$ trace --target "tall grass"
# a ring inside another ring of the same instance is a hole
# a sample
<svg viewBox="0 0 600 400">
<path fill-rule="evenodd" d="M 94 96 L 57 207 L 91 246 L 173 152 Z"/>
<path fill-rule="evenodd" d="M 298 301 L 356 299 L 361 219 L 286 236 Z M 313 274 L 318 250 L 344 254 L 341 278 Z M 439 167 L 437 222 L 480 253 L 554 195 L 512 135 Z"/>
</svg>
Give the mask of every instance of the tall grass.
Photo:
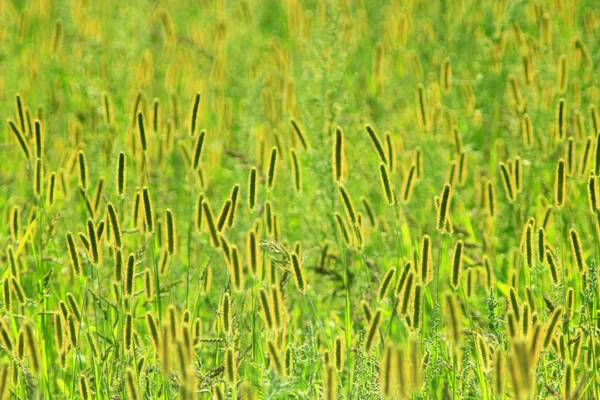
<svg viewBox="0 0 600 400">
<path fill-rule="evenodd" d="M 596 68 L 600 14 L 591 0 L 518 2 L 498 1 L 461 2 L 288 0 L 117 2 L 27 0 L 3 3 L 0 9 L 1 68 L 0 99 L 6 123 L 0 150 L 0 399 L 234 398 L 462 399 L 599 398 L 598 351 L 600 224 L 597 187 L 600 170 L 600 96 Z"/>
</svg>

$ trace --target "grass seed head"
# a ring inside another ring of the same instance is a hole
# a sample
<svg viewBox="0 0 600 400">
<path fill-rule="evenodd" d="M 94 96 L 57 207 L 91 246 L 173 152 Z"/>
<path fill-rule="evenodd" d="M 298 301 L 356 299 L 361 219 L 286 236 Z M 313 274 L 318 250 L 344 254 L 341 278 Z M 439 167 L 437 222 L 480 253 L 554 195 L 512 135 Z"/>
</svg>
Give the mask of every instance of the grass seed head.
<svg viewBox="0 0 600 400">
<path fill-rule="evenodd" d="M 557 164 L 555 177 L 554 190 L 554 206 L 558 208 L 563 207 L 565 200 L 565 188 L 566 184 L 565 169 L 565 163 L 563 159 L 560 159 Z"/>
<path fill-rule="evenodd" d="M 125 292 L 127 296 L 132 296 L 135 286 L 135 279 L 136 267 L 135 256 L 132 252 L 128 257 L 125 276 Z"/>
<path fill-rule="evenodd" d="M 365 350 L 368 354 L 373 347 L 375 343 L 381 321 L 382 313 L 381 309 L 378 309 L 375 313 L 371 320 L 366 334 L 365 343 Z"/>
<path fill-rule="evenodd" d="M 419 275 L 420 281 L 423 285 L 427 285 L 433 278 L 433 268 L 432 245 L 431 237 L 427 234 L 423 236 L 421 243 L 421 250 L 419 268 Z"/>
<path fill-rule="evenodd" d="M 395 197 L 392 186 L 388 171 L 386 165 L 382 162 L 379 167 L 380 171 L 380 176 L 383 190 L 388 204 L 391 205 L 395 204 Z"/>
<path fill-rule="evenodd" d="M 457 290 L 460 285 L 460 277 L 462 270 L 462 256 L 464 244 L 463 240 L 458 240 L 455 245 L 455 247 L 452 259 L 452 264 L 451 285 L 454 290 Z"/>
<path fill-rule="evenodd" d="M 304 270 L 301 261 L 296 253 L 292 253 L 291 256 L 293 272 L 297 289 L 303 294 L 306 293 L 307 289 L 304 273 Z"/>
<path fill-rule="evenodd" d="M 267 177 L 267 188 L 268 190 L 272 190 L 274 186 L 276 177 L 277 169 L 277 164 L 278 152 L 277 147 L 273 147 L 271 151 L 271 155 L 269 161 L 269 165 Z"/>
<path fill-rule="evenodd" d="M 392 268 L 387 271 L 382 280 L 379 288 L 378 295 L 378 300 L 381 301 L 384 299 L 389 287 L 392 280 L 395 274 L 395 268 Z"/>
<path fill-rule="evenodd" d="M 142 190 L 143 204 L 144 207 L 145 225 L 148 232 L 153 233 L 155 224 L 155 218 L 151 201 L 148 188 L 144 187 Z"/>
</svg>

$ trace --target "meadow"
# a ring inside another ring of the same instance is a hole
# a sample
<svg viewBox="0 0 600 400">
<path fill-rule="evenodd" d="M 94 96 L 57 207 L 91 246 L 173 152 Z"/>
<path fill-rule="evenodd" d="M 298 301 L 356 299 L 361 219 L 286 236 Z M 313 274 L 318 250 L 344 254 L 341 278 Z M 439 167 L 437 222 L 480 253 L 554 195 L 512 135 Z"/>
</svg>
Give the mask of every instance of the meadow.
<svg viewBox="0 0 600 400">
<path fill-rule="evenodd" d="M 0 0 L 0 111 L 6 128 L 0 135 L 0 399 L 600 399 L 600 311 L 597 261 L 600 255 L 600 89 L 599 85 L 600 7 L 592 0 L 386 0 L 103 0 Z"/>
</svg>

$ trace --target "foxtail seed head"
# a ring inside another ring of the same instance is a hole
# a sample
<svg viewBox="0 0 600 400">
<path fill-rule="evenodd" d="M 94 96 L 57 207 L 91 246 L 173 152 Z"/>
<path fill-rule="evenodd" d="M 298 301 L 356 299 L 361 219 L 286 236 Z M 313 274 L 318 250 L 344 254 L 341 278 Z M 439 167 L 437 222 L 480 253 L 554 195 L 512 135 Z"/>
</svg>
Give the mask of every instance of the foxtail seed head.
<svg viewBox="0 0 600 400">
<path fill-rule="evenodd" d="M 277 147 L 273 147 L 271 151 L 271 154 L 269 162 L 269 167 L 267 177 L 267 188 L 268 190 L 272 190 L 274 186 L 276 177 L 277 167 L 277 162 L 278 154 Z"/>
<path fill-rule="evenodd" d="M 34 172 L 33 187 L 33 191 L 36 197 L 39 198 L 43 195 L 44 169 L 44 165 L 42 159 L 37 158 L 36 161 Z"/>
<path fill-rule="evenodd" d="M 154 214 L 148 188 L 144 187 L 142 190 L 145 220 L 146 227 L 149 233 L 154 233 Z"/>
<path fill-rule="evenodd" d="M 508 167 L 505 163 L 500 163 L 500 168 L 502 180 L 507 198 L 510 204 L 514 201 L 515 197 L 515 189 L 513 184 L 512 175 Z"/>
<path fill-rule="evenodd" d="M 589 172 L 587 187 L 588 198 L 588 202 L 589 208 L 591 213 L 595 213 L 598 208 L 597 190 L 596 181 L 596 177 L 593 170 Z"/>
<path fill-rule="evenodd" d="M 400 296 L 401 301 L 399 304 L 399 314 L 403 315 L 407 314 L 409 308 L 410 302 L 413 296 L 414 287 L 415 283 L 415 275 L 414 271 L 410 270 Z"/>
<path fill-rule="evenodd" d="M 340 185 L 339 189 L 346 211 L 347 215 L 353 226 L 356 226 L 357 224 L 356 212 L 351 198 L 344 186 Z"/>
<path fill-rule="evenodd" d="M 423 285 L 418 283 L 415 287 L 414 294 L 413 304 L 412 327 L 414 331 L 419 331 L 421 323 L 422 316 L 423 300 Z"/>
<path fill-rule="evenodd" d="M 7 277 L 3 282 L 2 287 L 3 297 L 2 297 L 4 309 L 7 313 L 11 313 L 12 303 L 12 293 L 10 281 Z"/>
<path fill-rule="evenodd" d="M 7 121 L 16 138 L 20 145 L 22 151 L 26 159 L 30 159 L 30 150 L 29 143 L 26 137 L 23 133 L 16 125 L 12 120 L 8 119 Z"/>
<path fill-rule="evenodd" d="M 485 202 L 487 210 L 490 216 L 493 217 L 496 215 L 495 189 L 493 184 L 491 181 L 487 181 L 486 184 L 486 191 Z"/>
<path fill-rule="evenodd" d="M 533 144 L 534 139 L 533 132 L 533 128 L 531 119 L 528 113 L 525 113 L 521 119 L 521 132 L 523 139 L 524 144 L 526 148 L 530 148 Z"/>
<path fill-rule="evenodd" d="M 34 123 L 35 131 L 36 157 L 39 159 L 43 159 L 44 151 L 44 137 L 43 133 L 42 124 L 40 120 L 36 119 Z"/>
<path fill-rule="evenodd" d="M 447 94 L 451 92 L 452 86 L 452 66 L 450 58 L 446 57 L 442 62 L 441 67 L 440 79 L 442 91 Z"/>
<path fill-rule="evenodd" d="M 168 208 L 165 212 L 165 222 L 166 220 L 165 232 L 167 240 L 167 244 L 166 248 L 169 255 L 173 255 L 175 251 L 176 245 L 176 237 L 175 224 L 172 211 Z"/>
<path fill-rule="evenodd" d="M 250 172 L 248 182 L 248 206 L 250 210 L 254 210 L 256 205 L 257 195 L 257 171 L 256 167 L 253 167 Z"/>
<path fill-rule="evenodd" d="M 283 299 L 278 285 L 271 287 L 271 295 L 273 314 L 276 327 L 280 328 L 283 327 L 284 316 L 284 312 L 283 307 L 284 309 Z"/>
<path fill-rule="evenodd" d="M 553 253 L 550 249 L 546 249 L 545 252 L 546 261 L 547 261 L 549 267 L 551 280 L 554 285 L 558 284 L 560 280 L 560 276 L 558 268 L 557 262 Z"/>
<path fill-rule="evenodd" d="M 337 372 L 334 365 L 330 362 L 325 365 L 324 382 L 323 384 L 324 388 L 324 400 L 334 400 L 338 398 L 337 391 L 338 380 L 337 379 Z"/>
<path fill-rule="evenodd" d="M 451 184 L 445 184 L 440 198 L 440 204 L 437 211 L 437 227 L 439 231 L 444 231 L 446 227 L 447 221 L 449 218 L 449 214 L 451 198 Z"/>
<path fill-rule="evenodd" d="M 73 270 L 74 275 L 79 276 L 81 273 L 81 264 L 78 252 L 77 251 L 73 236 L 71 232 L 67 232 L 66 236 L 66 240 L 69 253 L 71 261 L 71 265 Z"/>
<path fill-rule="evenodd" d="M 337 372 L 342 372 L 344 368 L 344 357 L 345 345 L 344 340 L 342 336 L 336 336 L 334 343 L 334 359 Z"/>
<path fill-rule="evenodd" d="M 451 285 L 454 290 L 457 290 L 460 284 L 460 277 L 462 269 L 462 256 L 464 244 L 462 240 L 458 240 L 456 243 L 452 259 L 452 268 L 451 281 Z"/>
<path fill-rule="evenodd" d="M 382 162 L 379 167 L 380 171 L 380 175 L 383 189 L 388 203 L 389 205 L 393 205 L 395 202 L 395 198 L 388 171 L 386 165 Z"/>
<path fill-rule="evenodd" d="M 395 268 L 392 268 L 387 271 L 382 280 L 379 288 L 378 295 L 378 300 L 381 301 L 384 299 L 391 282 L 395 274 Z"/>
<path fill-rule="evenodd" d="M 366 125 L 365 127 L 378 154 L 382 163 L 386 164 L 388 163 L 380 138 L 370 125 Z"/>
<path fill-rule="evenodd" d="M 302 192 L 302 172 L 299 160 L 297 154 L 296 150 L 292 148 L 290 151 L 291 168 L 292 168 L 294 190 L 298 193 Z"/>
<path fill-rule="evenodd" d="M 154 352 L 158 352 L 159 348 L 159 344 L 160 340 L 161 340 L 157 322 L 150 312 L 146 312 L 146 323 L 152 342 L 154 346 Z"/>
<path fill-rule="evenodd" d="M 151 270 L 147 267 L 144 271 L 144 292 L 146 299 L 147 303 L 153 300 L 154 289 L 153 278 Z"/>
<path fill-rule="evenodd" d="M 104 123 L 108 125 L 112 125 L 114 121 L 113 120 L 113 113 L 112 102 L 110 94 L 106 91 L 102 91 L 102 101 L 104 110 Z"/>
<path fill-rule="evenodd" d="M 221 209 L 217 218 L 217 229 L 219 232 L 223 232 L 227 226 L 227 222 L 229 218 L 232 206 L 232 202 L 231 199 L 227 199 L 223 205 Z"/>
<path fill-rule="evenodd" d="M 236 214 L 238 202 L 240 186 L 239 184 L 235 184 L 232 188 L 230 195 L 231 205 L 231 209 L 229 213 L 227 224 L 230 228 L 234 226 L 235 224 L 236 218 Z"/>
<path fill-rule="evenodd" d="M 125 289 L 126 295 L 131 296 L 134 290 L 135 269 L 135 256 L 132 252 L 128 257 L 125 278 Z"/>
<path fill-rule="evenodd" d="M 422 130 L 428 130 L 430 124 L 429 120 L 429 116 L 427 108 L 427 103 L 424 86 L 422 84 L 418 84 L 417 89 L 417 93 L 418 117 L 419 125 Z"/>
<path fill-rule="evenodd" d="M 512 310 L 517 321 L 520 321 L 521 318 L 520 314 L 520 310 L 519 308 L 517 295 L 515 290 L 512 286 L 509 293 L 509 299 L 511 307 Z"/>
<path fill-rule="evenodd" d="M 71 310 L 72 315 L 74 315 L 77 321 L 80 322 L 82 321 L 82 316 L 81 311 L 77 302 L 73 294 L 69 292 L 66 296 L 68 305 L 69 305 L 69 309 Z"/>
<path fill-rule="evenodd" d="M 124 346 L 126 351 L 130 351 L 132 347 L 133 339 L 133 317 L 131 313 L 127 313 L 126 316 L 125 320 L 124 339 Z"/>
<path fill-rule="evenodd" d="M 523 171 L 522 162 L 521 158 L 517 156 L 514 161 L 513 180 L 515 184 L 515 190 L 519 193 L 522 191 L 523 187 L 522 188 L 523 176 Z"/>
<path fill-rule="evenodd" d="M 194 137 L 195 135 L 197 119 L 199 107 L 200 103 L 201 95 L 198 91 L 195 95 L 193 104 L 192 105 L 190 116 L 190 128 L 189 133 L 190 137 Z"/>
<path fill-rule="evenodd" d="M 293 274 L 295 279 L 296 285 L 298 289 L 302 294 L 306 293 L 307 289 L 304 273 L 303 267 L 301 263 L 297 254 L 292 252 L 291 257 L 293 270 Z"/>
<path fill-rule="evenodd" d="M 415 173 L 416 175 L 416 164 L 412 164 L 408 174 L 407 174 L 403 187 L 403 192 L 402 190 L 403 195 L 402 199 L 404 204 L 408 204 L 410 200 L 412 193 L 412 189 L 414 185 L 414 181 L 416 180 Z"/>
<path fill-rule="evenodd" d="M 489 348 L 487 344 L 481 335 L 476 335 L 477 353 L 480 367 L 485 371 L 489 371 L 491 368 L 491 364 L 492 362 Z"/>
<path fill-rule="evenodd" d="M 372 310 L 368 303 L 366 301 L 362 300 L 361 303 L 361 307 L 363 311 L 365 318 L 368 324 L 371 321 L 372 317 Z"/>
<path fill-rule="evenodd" d="M 545 253 L 546 241 L 545 230 L 543 227 L 539 227 L 537 233 L 537 253 L 536 255 L 540 263 L 544 263 L 545 259 Z"/>
<path fill-rule="evenodd" d="M 531 218 L 527 221 L 522 237 L 521 246 L 523 250 L 523 253 L 525 261 L 525 265 L 529 268 L 534 268 L 534 232 L 535 222 L 533 218 Z"/>
<path fill-rule="evenodd" d="M 554 337 L 558 324 L 562 315 L 563 309 L 559 305 L 552 313 L 549 320 L 544 337 L 543 344 L 543 348 L 546 349 L 550 346 Z"/>
<path fill-rule="evenodd" d="M 567 63 L 567 56 L 563 54 L 558 60 L 558 71 L 556 75 L 556 87 L 559 93 L 564 93 L 567 89 L 567 84 L 569 80 L 569 67 Z"/>
<path fill-rule="evenodd" d="M 308 148 L 307 140 L 306 139 L 302 129 L 294 118 L 291 118 L 290 121 L 293 127 L 293 128 L 297 135 L 304 149 L 307 150 Z"/>
<path fill-rule="evenodd" d="M 119 219 L 116 211 L 112 203 L 108 203 L 107 208 L 108 215 L 110 223 L 111 223 L 111 227 L 113 238 L 114 247 L 117 249 L 122 249 L 122 235 L 120 227 Z"/>
<path fill-rule="evenodd" d="M 565 318 L 568 322 L 569 321 L 571 320 L 574 314 L 575 310 L 575 292 L 573 288 L 569 287 L 566 292 L 565 311 Z"/>
<path fill-rule="evenodd" d="M 573 136 L 568 136 L 567 143 L 565 151 L 566 167 L 567 175 L 569 176 L 573 175 L 575 168 L 575 140 Z"/>
<path fill-rule="evenodd" d="M 100 250 L 98 241 L 97 232 L 92 219 L 88 219 L 87 224 L 88 238 L 90 246 L 89 251 L 89 258 L 92 265 L 96 265 L 99 263 L 99 259 L 100 255 L 99 250 Z"/>
<path fill-rule="evenodd" d="M 423 285 L 427 285 L 431 281 L 433 277 L 433 265 L 432 248 L 432 244 L 431 239 L 429 235 L 424 235 L 421 242 L 421 249 L 419 269 L 420 281 Z"/>
<path fill-rule="evenodd" d="M 194 151 L 192 167 L 193 167 L 194 171 L 197 171 L 200 165 L 200 161 L 204 144 L 204 140 L 206 135 L 206 131 L 202 130 L 196 140 L 194 148 Z"/>
<path fill-rule="evenodd" d="M 594 135 L 596 135 L 596 140 L 595 159 L 595 163 L 594 170 L 595 176 L 599 176 L 600 174 L 600 132 L 598 132 Z"/>
<path fill-rule="evenodd" d="M 231 301 L 229 293 L 225 293 L 222 298 L 220 314 L 222 330 L 227 334 L 231 334 L 232 324 L 232 320 Z"/>
<path fill-rule="evenodd" d="M 220 242 L 216 225 L 214 219 L 212 211 L 208 202 L 208 200 L 204 200 L 202 204 L 205 218 L 208 228 L 212 245 L 215 249 L 220 247 Z"/>
<path fill-rule="evenodd" d="M 523 338 L 527 338 L 530 332 L 531 328 L 531 312 L 530 308 L 529 303 L 526 302 L 523 304 L 521 316 L 521 329 L 523 337 Z"/>
<path fill-rule="evenodd" d="M 389 399 L 392 398 L 393 392 L 393 381 L 392 368 L 394 357 L 394 352 L 391 343 L 387 342 L 385 346 L 380 364 L 380 375 L 381 389 L 385 399 Z"/>
<path fill-rule="evenodd" d="M 389 170 L 392 172 L 396 171 L 395 170 L 395 154 L 394 143 L 392 139 L 391 135 L 388 130 L 385 134 L 385 139 L 387 146 L 387 159 L 389 166 Z"/>
<path fill-rule="evenodd" d="M 416 166 L 416 176 L 418 180 L 422 179 L 424 172 L 424 171 L 423 150 L 419 147 L 418 146 L 415 150 L 414 155 L 414 163 Z"/>
<path fill-rule="evenodd" d="M 557 165 L 555 178 L 554 189 L 554 204 L 558 209 L 564 205 L 565 197 L 565 188 L 566 184 L 565 179 L 566 181 L 565 174 L 565 163 L 563 159 L 560 159 Z"/>
<path fill-rule="evenodd" d="M 235 351 L 231 346 L 226 350 L 225 359 L 225 376 L 228 383 L 232 386 L 236 384 L 237 380 L 237 367 Z"/>
<path fill-rule="evenodd" d="M 238 249 L 236 245 L 231 246 L 230 269 L 231 274 L 233 287 L 238 291 L 243 290 L 244 284 L 244 277 L 243 270 Z"/>
<path fill-rule="evenodd" d="M 143 153 L 147 151 L 147 142 L 145 128 L 145 122 L 143 113 L 141 111 L 137 113 L 137 124 L 138 132 L 142 149 Z"/>
<path fill-rule="evenodd" d="M 270 360 L 270 364 L 274 366 L 276 371 L 280 375 L 284 375 L 285 371 L 284 370 L 284 366 L 279 350 L 276 345 L 272 340 L 268 340 L 267 345 L 269 353 Z"/>
<path fill-rule="evenodd" d="M 129 367 L 128 367 L 126 371 L 126 380 L 127 392 L 130 400 L 138 400 L 141 398 L 140 395 L 137 381 L 136 381 L 133 369 Z"/>
<path fill-rule="evenodd" d="M 406 262 L 401 275 L 399 277 L 396 284 L 395 293 L 394 293 L 396 297 L 400 297 L 401 294 L 405 285 L 408 274 L 412 269 L 412 264 L 410 261 Z"/>
<path fill-rule="evenodd" d="M 291 346 L 288 346 L 285 352 L 285 367 L 286 375 L 288 376 L 292 376 L 293 374 L 294 361 L 293 354 L 293 350 Z"/>
<path fill-rule="evenodd" d="M 264 318 L 268 329 L 272 329 L 274 326 L 274 319 L 272 314 L 271 305 L 268 293 L 265 289 L 261 289 L 259 293 L 259 297 Z"/>
<path fill-rule="evenodd" d="M 2 318 L 0 321 L 0 342 L 5 349 L 9 352 L 12 352 L 14 348 L 14 341 L 9 327 L 6 321 Z M 59 315 L 57 312 L 55 315 Z"/>
<path fill-rule="evenodd" d="M 562 140 L 565 138 L 566 132 L 566 103 L 564 98 L 560 98 L 557 104 L 555 120 L 555 128 L 559 139 Z"/>
<path fill-rule="evenodd" d="M 123 265 L 124 263 L 122 249 L 116 249 L 114 253 L 114 262 L 113 275 L 116 282 L 121 282 L 123 275 Z"/>
<path fill-rule="evenodd" d="M 580 239 L 578 233 L 573 227 L 569 232 L 570 243 L 573 256 L 576 264 L 580 273 L 582 273 L 586 268 L 585 261 L 582 248 Z"/>
<path fill-rule="evenodd" d="M 590 157 L 592 150 L 592 145 L 593 141 L 592 137 L 588 137 L 582 153 L 581 155 L 580 162 L 579 174 L 582 176 L 585 176 L 585 174 L 588 169 L 590 158 Z"/>
<path fill-rule="evenodd" d="M 90 392 L 88 380 L 84 373 L 79 376 L 79 391 L 83 400 L 90 400 L 91 398 L 91 394 Z"/>
<path fill-rule="evenodd" d="M 32 324 L 27 321 L 24 326 L 25 338 L 26 342 L 29 352 L 31 358 L 30 361 L 34 371 L 37 374 L 41 373 L 42 363 L 39 350 L 38 343 L 35 337 L 35 333 L 34 328 Z"/>
<path fill-rule="evenodd" d="M 248 233 L 247 246 L 247 255 L 250 268 L 251 272 L 256 275 L 258 271 L 259 249 L 257 241 L 256 233 L 252 230 Z"/>
<path fill-rule="evenodd" d="M 589 119 L 591 127 L 591 136 L 600 134 L 600 115 L 597 110 L 596 106 L 594 104 L 590 104 L 588 107 L 588 111 Z"/>
<path fill-rule="evenodd" d="M 368 354 L 374 346 L 381 321 L 382 312 L 379 308 L 372 318 L 370 322 L 369 328 L 368 328 L 365 340 L 365 350 Z"/>
<path fill-rule="evenodd" d="M 455 299 L 453 293 L 446 293 L 446 308 L 451 335 L 450 336 L 455 347 L 455 348 L 459 348 L 461 339 L 460 322 L 458 310 Z"/>
<path fill-rule="evenodd" d="M 333 165 L 334 181 L 340 183 L 343 176 L 344 162 L 343 148 L 344 142 L 344 134 L 341 128 L 338 126 L 335 132 L 335 137 L 333 151 Z"/>
</svg>

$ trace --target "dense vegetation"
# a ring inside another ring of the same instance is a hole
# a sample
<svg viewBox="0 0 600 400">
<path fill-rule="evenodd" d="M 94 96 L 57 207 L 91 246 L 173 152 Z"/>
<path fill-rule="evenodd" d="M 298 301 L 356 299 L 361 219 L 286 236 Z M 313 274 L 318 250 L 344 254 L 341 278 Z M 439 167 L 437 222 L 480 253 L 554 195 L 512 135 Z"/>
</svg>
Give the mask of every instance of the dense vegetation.
<svg viewBox="0 0 600 400">
<path fill-rule="evenodd" d="M 597 178 L 600 173 L 600 91 L 597 78 L 600 44 L 600 11 L 593 1 L 231 0 L 92 1 L 0 0 L 0 109 L 7 125 L 0 146 L 0 399 L 317 398 L 387 399 L 600 398 L 600 322 L 598 276 L 600 221 Z"/>
</svg>

